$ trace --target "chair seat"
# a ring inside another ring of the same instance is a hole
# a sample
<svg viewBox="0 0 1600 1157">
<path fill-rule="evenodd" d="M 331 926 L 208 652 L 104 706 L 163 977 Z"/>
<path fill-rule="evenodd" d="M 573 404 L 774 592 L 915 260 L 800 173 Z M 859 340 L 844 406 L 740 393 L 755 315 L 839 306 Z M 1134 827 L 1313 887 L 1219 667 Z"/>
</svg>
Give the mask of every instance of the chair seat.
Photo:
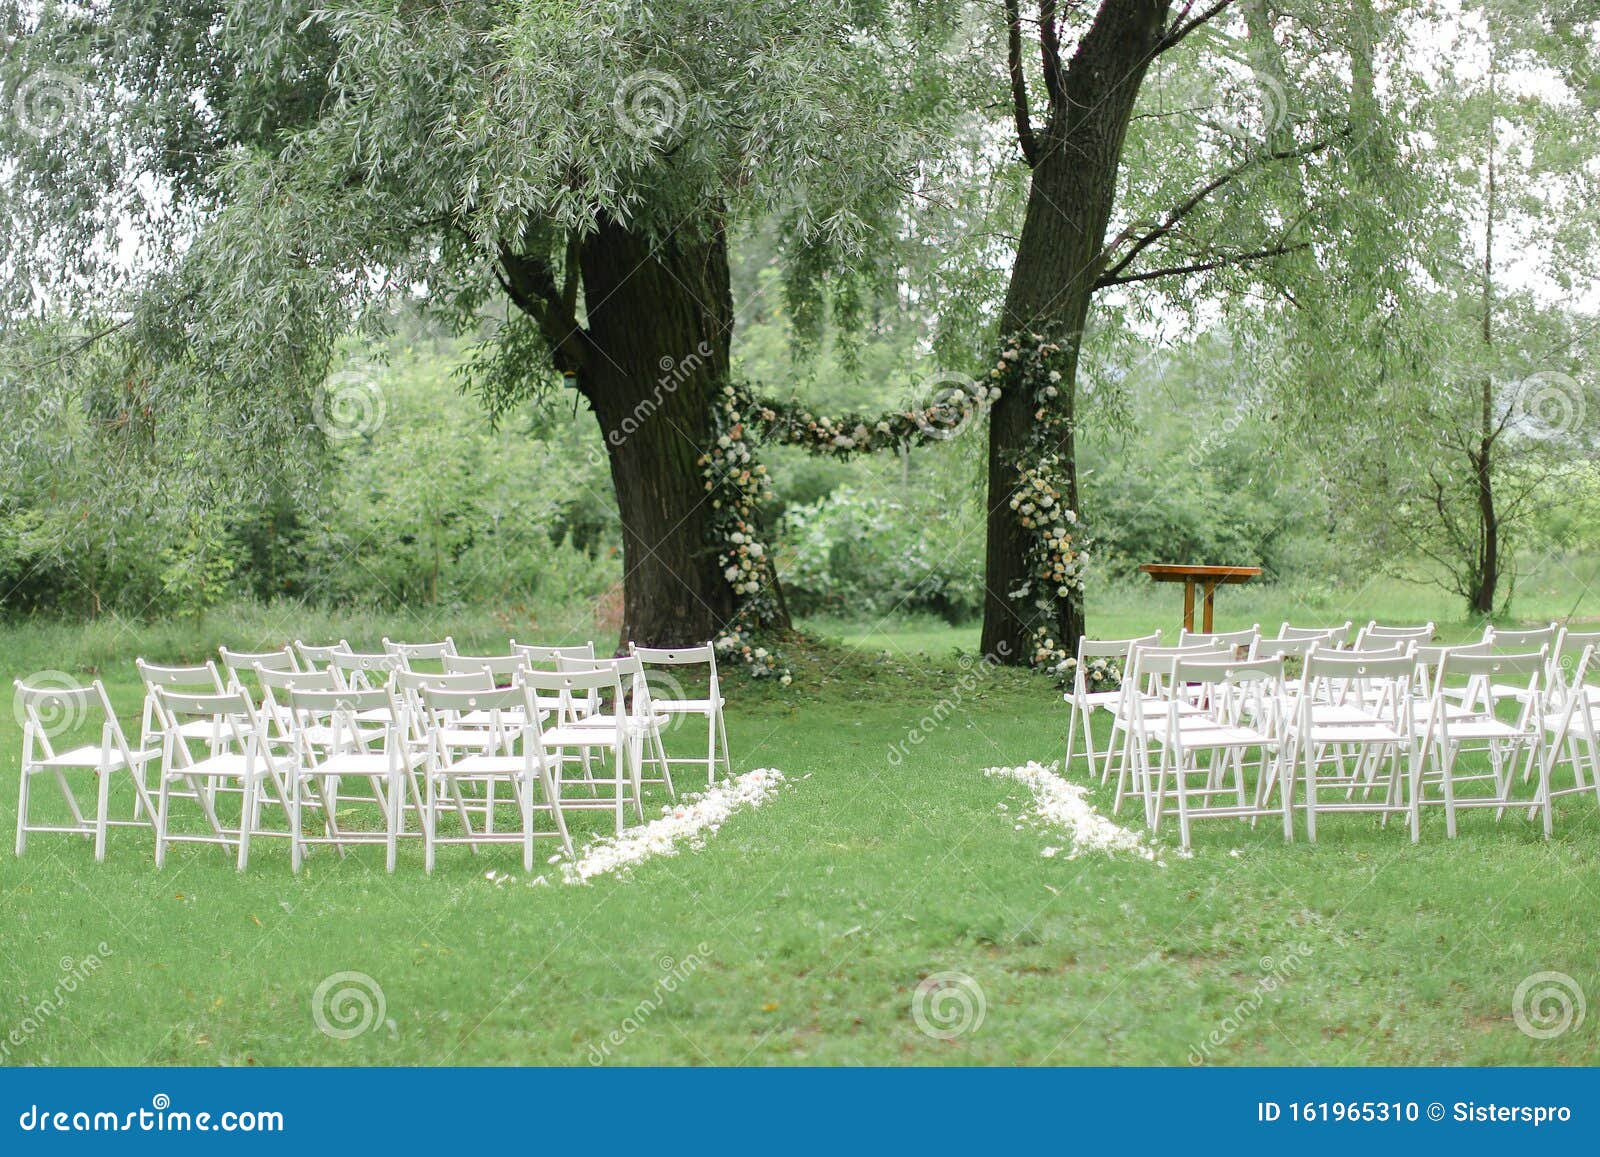
<svg viewBox="0 0 1600 1157">
<path fill-rule="evenodd" d="M 387 753 L 346 753 L 333 756 L 310 767 L 301 769 L 300 774 L 308 776 L 380 776 L 390 774 L 391 758 Z M 418 766 L 423 760 L 422 756 L 413 752 L 405 752 L 399 762 L 401 770 Z"/>
<path fill-rule="evenodd" d="M 1262 745 L 1272 742 L 1264 733 L 1245 727 L 1218 724 L 1213 721 L 1206 721 L 1203 725 L 1181 728 L 1179 745 L 1186 751 L 1195 749 Z"/>
<path fill-rule="evenodd" d="M 1070 692 L 1063 695 L 1064 702 L 1072 703 L 1082 703 L 1091 707 L 1109 705 L 1119 702 L 1123 696 L 1121 691 L 1086 692 L 1082 697 L 1075 696 Z M 656 705 L 666 709 L 662 703 Z"/>
<path fill-rule="evenodd" d="M 1406 737 L 1392 727 L 1380 722 L 1325 726 L 1320 726 L 1314 722 L 1309 737 L 1312 744 L 1365 744 L 1406 742 Z"/>
<path fill-rule="evenodd" d="M 169 778 L 195 777 L 214 778 L 244 778 L 247 774 L 248 762 L 245 756 L 232 753 L 226 753 L 201 759 L 188 766 L 173 766 L 168 771 Z M 255 776 L 265 775 L 269 769 L 268 760 L 259 754 L 253 761 Z"/>
<path fill-rule="evenodd" d="M 721 696 L 714 700 L 709 698 L 701 699 L 657 699 L 652 697 L 652 705 L 657 713 L 672 714 L 702 714 L 709 713 L 724 706 L 726 701 Z"/>
<path fill-rule="evenodd" d="M 89 768 L 102 771 L 101 757 L 102 749 L 97 745 L 87 745 L 61 752 L 50 758 L 37 761 L 29 767 L 31 772 L 51 768 Z M 119 770 L 128 765 L 117 750 L 112 750 L 108 755 L 108 762 L 102 769 L 108 771 Z M 150 760 L 159 758 L 161 752 L 153 751 L 131 752 L 133 763 L 141 765 Z"/>
<path fill-rule="evenodd" d="M 471 755 L 452 762 L 447 766 L 435 769 L 436 775 L 452 778 L 472 777 L 493 778 L 503 778 L 523 775 L 529 768 L 528 762 L 521 756 L 487 755 Z"/>
<path fill-rule="evenodd" d="M 616 741 L 616 729 L 614 725 L 609 727 L 588 725 L 585 721 L 575 725 L 566 725 L 547 729 L 541 734 L 545 745 L 552 747 L 577 746 L 598 747 L 611 746 Z"/>
<path fill-rule="evenodd" d="M 1477 717 L 1448 723 L 1449 739 L 1456 740 L 1507 739 L 1519 739 L 1528 738 L 1522 729 L 1495 719 Z"/>
</svg>

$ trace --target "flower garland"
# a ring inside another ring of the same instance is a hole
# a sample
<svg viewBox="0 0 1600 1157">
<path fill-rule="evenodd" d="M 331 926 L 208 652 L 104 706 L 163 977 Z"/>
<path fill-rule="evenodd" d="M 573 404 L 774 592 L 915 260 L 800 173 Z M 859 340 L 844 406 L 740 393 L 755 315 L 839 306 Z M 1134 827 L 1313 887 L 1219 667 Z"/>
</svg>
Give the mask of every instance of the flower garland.
<svg viewBox="0 0 1600 1157">
<path fill-rule="evenodd" d="M 713 407 L 715 445 L 697 461 L 704 474 L 706 491 L 712 495 L 712 530 L 718 546 L 717 564 L 735 593 L 736 612 L 714 642 L 718 651 L 742 661 L 753 678 L 771 677 L 786 687 L 792 682 L 792 671 L 775 652 L 753 643 L 752 633 L 777 620 L 779 609 L 774 593 L 772 563 L 765 544 L 760 540 L 754 520 L 755 506 L 773 495 L 766 465 L 755 462 L 751 432 L 743 417 L 746 402 L 732 384 L 724 386 Z"/>
<path fill-rule="evenodd" d="M 1067 481 L 1060 453 L 1055 449 L 1070 429 L 1071 420 L 1059 406 L 1061 374 L 1051 360 L 1063 350 L 1060 344 L 1033 332 L 1025 340 L 1019 332 L 1005 341 L 1000 358 L 990 373 L 991 380 L 1005 383 L 1002 388 L 1025 390 L 1035 406 L 1028 444 L 1017 466 L 1017 483 L 1009 504 L 1022 527 L 1030 532 L 1027 559 L 1032 577 L 1018 589 L 1007 593 L 1014 600 L 1027 599 L 1044 623 L 1035 629 L 1031 664 L 1063 682 L 1070 678 L 1073 658 L 1069 640 L 1056 638 L 1051 624 L 1059 621 L 1059 602 L 1082 590 L 1090 554 L 1083 546 L 1077 513 L 1066 505 Z"/>
<path fill-rule="evenodd" d="M 952 378 L 925 406 L 915 406 L 873 418 L 852 414 L 836 418 L 815 415 L 798 404 L 756 400 L 746 386 L 726 384 L 714 405 L 715 445 L 699 461 L 713 505 L 712 528 L 717 540 L 718 564 L 735 593 L 737 611 L 715 643 L 721 653 L 740 659 L 753 677 L 772 677 L 785 687 L 792 682 L 792 672 L 780 655 L 756 643 L 753 636 L 764 625 L 776 620 L 778 608 L 773 592 L 771 556 L 758 534 L 753 515 L 758 504 L 773 496 L 766 466 L 755 462 L 754 446 L 757 441 L 772 441 L 839 458 L 922 442 L 950 439 L 1000 395 L 1000 386 Z"/>
<path fill-rule="evenodd" d="M 1071 424 L 1058 403 L 1062 375 L 1051 362 L 1062 346 L 1037 334 L 1012 334 L 986 378 L 974 382 L 950 377 L 928 403 L 871 417 L 853 413 L 835 417 L 819 416 L 797 404 L 756 399 L 745 385 L 725 384 L 712 409 L 717 442 L 699 461 L 712 502 L 718 564 L 735 594 L 737 611 L 715 643 L 720 652 L 743 661 L 753 677 L 771 677 L 788 686 L 793 674 L 780 655 L 754 643 L 753 634 L 779 617 L 770 552 L 757 533 L 754 516 L 757 505 L 773 496 L 767 468 L 755 461 L 754 443 L 768 440 L 839 459 L 953 437 L 1009 389 L 1025 389 L 1035 404 L 1034 420 L 1010 505 L 1023 528 L 1031 532 L 1027 555 L 1032 577 L 1009 597 L 1028 599 L 1046 624 L 1036 628 L 1030 663 L 1063 681 L 1071 677 L 1072 657 L 1065 640 L 1057 640 L 1048 624 L 1058 620 L 1059 601 L 1081 590 L 1090 554 L 1082 546 L 1077 513 L 1064 505 L 1067 487 L 1058 446 Z"/>
</svg>

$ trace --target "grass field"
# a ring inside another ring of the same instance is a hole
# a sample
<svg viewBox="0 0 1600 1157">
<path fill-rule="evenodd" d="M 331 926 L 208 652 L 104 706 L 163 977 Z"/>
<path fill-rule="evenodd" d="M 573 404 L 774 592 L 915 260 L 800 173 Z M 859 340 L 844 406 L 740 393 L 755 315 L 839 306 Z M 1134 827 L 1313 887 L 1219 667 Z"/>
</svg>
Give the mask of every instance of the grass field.
<svg viewBox="0 0 1600 1157">
<path fill-rule="evenodd" d="M 431 879 L 411 845 L 390 877 L 375 849 L 315 857 L 296 879 L 281 841 L 262 842 L 242 876 L 217 848 L 177 847 L 158 873 L 145 834 L 115 831 L 103 866 L 83 841 L 36 837 L 22 861 L 0 853 L 0 1064 L 777 1064 L 1600 1063 L 1600 1015 L 1548 1041 L 1524 1035 L 1511 1016 L 1515 989 L 1535 972 L 1567 973 L 1592 997 L 1600 994 L 1593 930 L 1600 907 L 1600 819 L 1588 798 L 1564 800 L 1551 843 L 1524 819 L 1470 813 L 1453 843 L 1430 814 L 1420 847 L 1365 816 L 1328 820 L 1317 845 L 1283 843 L 1275 828 L 1213 822 L 1198 829 L 1194 858 L 1044 857 L 1063 836 L 1019 821 L 1025 790 L 980 769 L 1059 757 L 1065 712 L 1044 680 L 960 661 L 951 648 L 976 645 L 975 629 L 819 622 L 816 633 L 838 641 L 796 650 L 796 685 L 786 693 L 732 679 L 729 723 L 736 768 L 779 767 L 791 784 L 765 806 L 735 815 L 699 852 L 686 851 L 583 886 L 528 886 L 514 849 L 445 851 Z M 9 672 L 103 673 L 128 722 L 137 717 L 132 657 L 195 658 L 224 640 L 244 645 L 342 633 L 358 646 L 376 642 L 381 622 L 218 615 L 190 625 L 16 628 L 0 636 Z M 368 975 L 382 991 L 383 1012 L 372 1031 L 344 1040 L 320 1032 L 311 1008 L 319 984 L 346 971 Z M 960 999 L 983 1008 L 982 1023 L 949 1041 L 923 1032 L 914 1013 L 919 982 L 939 974 L 961 974 Z M 1415 617 L 1417 607 L 1279 608 L 1265 591 L 1218 596 L 1222 622 Z M 1177 598 L 1170 587 L 1108 607 L 1096 633 L 1171 624 Z M 19 736 L 9 712 L 0 717 L 0 830 L 13 829 Z M 523 631 L 488 618 L 452 628 L 464 648 Z M 544 637 L 584 626 L 542 624 Z"/>
</svg>

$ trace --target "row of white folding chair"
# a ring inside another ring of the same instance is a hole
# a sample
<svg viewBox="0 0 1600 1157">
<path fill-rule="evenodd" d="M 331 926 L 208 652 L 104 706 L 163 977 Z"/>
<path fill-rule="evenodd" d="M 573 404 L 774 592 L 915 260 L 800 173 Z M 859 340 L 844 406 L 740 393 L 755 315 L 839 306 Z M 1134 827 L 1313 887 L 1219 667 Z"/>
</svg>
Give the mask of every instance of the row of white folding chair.
<svg viewBox="0 0 1600 1157">
<path fill-rule="evenodd" d="M 524 862 L 531 867 L 534 811 L 556 815 L 555 832 L 571 854 L 562 808 L 602 806 L 614 810 L 619 831 L 626 800 L 637 797 L 637 783 L 627 770 L 626 727 L 575 727 L 570 705 L 598 690 L 619 697 L 621 680 L 614 668 L 590 672 L 523 672 L 513 688 L 496 687 L 484 675 L 422 676 L 416 691 L 425 715 L 421 746 L 407 737 L 406 709 L 397 691 L 333 687 L 328 672 L 262 673 L 287 724 L 289 750 L 275 752 L 271 726 L 242 689 L 207 697 L 156 691 L 163 747 L 156 825 L 158 864 L 172 841 L 218 843 L 236 849 L 240 868 L 246 866 L 251 836 L 288 836 L 297 869 L 306 848 L 322 842 L 344 849 L 351 843 L 383 841 L 391 869 L 408 812 L 418 815 L 430 870 L 438 843 L 482 844 L 512 840 L 524 843 Z M 562 799 L 559 768 L 574 749 L 607 748 L 614 774 L 608 779 L 589 782 L 613 786 L 612 800 Z M 346 831 L 337 824 L 338 784 L 353 778 L 370 783 L 374 801 L 385 817 L 382 834 Z M 523 822 L 516 831 L 494 830 L 491 798 L 477 809 L 483 825 L 475 829 L 459 788 L 465 785 L 507 784 Z M 168 822 L 173 786 L 191 784 L 209 831 L 203 834 L 173 833 Z M 229 826 L 198 785 L 207 779 L 235 782 L 243 791 L 239 823 Z M 181 727 L 198 718 L 231 732 L 229 750 L 193 752 Z M 441 795 L 448 799 L 463 823 L 460 837 L 438 835 Z M 544 729 L 534 695 L 554 696 L 564 704 L 558 726 Z M 281 806 L 287 821 L 282 830 L 260 823 L 262 804 Z M 305 835 L 305 820 L 312 811 L 321 813 L 323 836 Z M 463 717 L 487 717 L 486 727 L 463 729 L 457 725 Z M 386 715 L 380 740 L 364 719 Z"/>
<path fill-rule="evenodd" d="M 1590 769 L 1600 757 L 1588 740 L 1600 715 L 1585 696 L 1571 696 L 1572 712 L 1554 728 L 1544 717 L 1545 653 L 1493 654 L 1477 646 L 1439 649 L 1437 656 L 1310 649 L 1297 688 L 1282 677 L 1283 653 L 1251 659 L 1198 655 L 1151 647 L 1134 666 L 1171 665 L 1153 684 L 1163 708 L 1152 712 L 1147 702 L 1133 716 L 1132 760 L 1119 775 L 1117 807 L 1129 783 L 1145 797 L 1147 821 L 1158 827 L 1170 793 L 1190 819 L 1218 815 L 1253 818 L 1271 811 L 1274 791 L 1290 837 L 1296 786 L 1303 786 L 1308 833 L 1314 839 L 1318 811 L 1351 810 L 1409 813 L 1414 840 L 1423 806 L 1443 805 L 1448 835 L 1455 836 L 1458 809 L 1526 807 L 1543 811 L 1548 835 L 1552 796 L 1600 788 L 1600 781 L 1585 778 L 1575 745 L 1588 744 Z M 1462 770 L 1458 759 L 1468 743 L 1477 743 L 1489 761 L 1488 771 Z M 1572 787 L 1553 788 L 1551 772 L 1563 749 L 1574 774 Z M 1465 683 L 1483 686 L 1464 706 L 1446 692 Z M 1433 692 L 1420 703 L 1413 689 L 1431 664 Z M 1515 795 L 1516 767 L 1521 764 L 1524 783 L 1539 775 L 1530 797 Z M 1259 773 L 1253 799 L 1245 784 L 1246 750 Z M 1493 785 L 1489 794 L 1462 795 L 1459 788 L 1476 781 Z M 1326 788 L 1344 792 L 1344 801 L 1328 802 L 1322 793 Z M 1546 754 L 1545 731 L 1556 734 Z M 1189 823 L 1180 816 L 1186 847 Z M 1248 696 L 1234 684 L 1248 681 Z"/>
</svg>

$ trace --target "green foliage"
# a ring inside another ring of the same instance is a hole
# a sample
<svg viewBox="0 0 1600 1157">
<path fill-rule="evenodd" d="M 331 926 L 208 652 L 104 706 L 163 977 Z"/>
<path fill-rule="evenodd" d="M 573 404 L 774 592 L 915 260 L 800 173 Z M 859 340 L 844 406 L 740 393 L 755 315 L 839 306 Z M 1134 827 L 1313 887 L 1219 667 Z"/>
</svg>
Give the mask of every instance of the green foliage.
<svg viewBox="0 0 1600 1157">
<path fill-rule="evenodd" d="M 982 606 L 980 512 L 970 503 L 952 510 L 925 487 L 911 486 L 867 493 L 846 485 L 812 504 L 788 507 L 781 530 L 788 547 L 781 561 L 787 599 L 795 613 L 870 617 L 929 612 L 955 624 L 977 616 Z"/>
</svg>

